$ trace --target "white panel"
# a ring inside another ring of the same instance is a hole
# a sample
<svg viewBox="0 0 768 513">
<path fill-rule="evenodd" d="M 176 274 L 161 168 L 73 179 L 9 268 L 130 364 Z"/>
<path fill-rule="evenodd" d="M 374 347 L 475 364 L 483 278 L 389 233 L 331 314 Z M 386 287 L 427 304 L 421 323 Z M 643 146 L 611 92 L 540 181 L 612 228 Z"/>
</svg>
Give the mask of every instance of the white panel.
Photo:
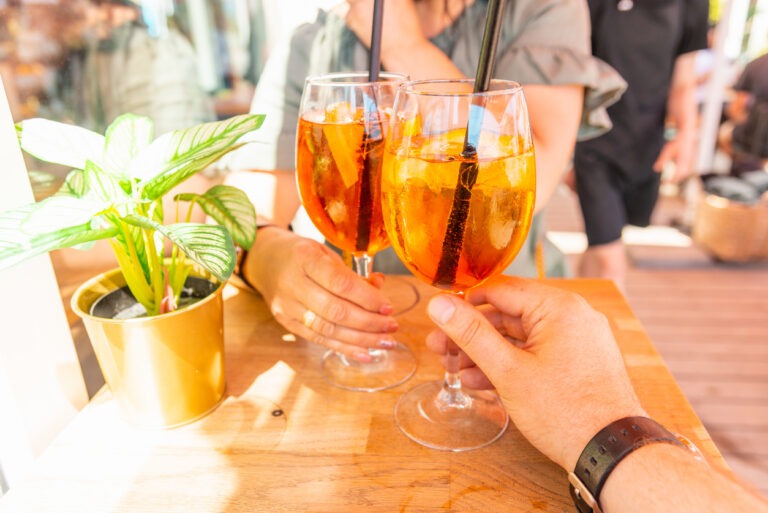
<svg viewBox="0 0 768 513">
<path fill-rule="evenodd" d="M 0 271 L 0 466 L 10 487 L 28 470 L 33 461 L 88 400 L 70 331 L 49 257 L 43 255 L 6 270 Z M 0 212 L 31 202 L 33 198 L 31 187 L 16 136 L 10 111 L 4 89 L 0 80 L 0 154 L 2 158 L 0 169 Z"/>
</svg>

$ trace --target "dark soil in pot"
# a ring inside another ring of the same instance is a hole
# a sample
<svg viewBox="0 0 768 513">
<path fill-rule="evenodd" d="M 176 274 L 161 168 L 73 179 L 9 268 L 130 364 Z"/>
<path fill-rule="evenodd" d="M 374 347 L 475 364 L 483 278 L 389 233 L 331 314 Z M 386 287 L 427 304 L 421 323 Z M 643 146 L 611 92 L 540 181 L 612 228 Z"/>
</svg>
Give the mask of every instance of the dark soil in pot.
<svg viewBox="0 0 768 513">
<path fill-rule="evenodd" d="M 146 317 L 146 310 L 143 305 L 137 302 L 127 285 L 99 298 L 92 306 L 90 314 L 97 317 L 112 319 L 129 319 Z M 203 278 L 195 277 L 188 277 L 182 290 L 178 308 L 182 308 L 198 302 L 214 292 L 219 285 Z"/>
</svg>

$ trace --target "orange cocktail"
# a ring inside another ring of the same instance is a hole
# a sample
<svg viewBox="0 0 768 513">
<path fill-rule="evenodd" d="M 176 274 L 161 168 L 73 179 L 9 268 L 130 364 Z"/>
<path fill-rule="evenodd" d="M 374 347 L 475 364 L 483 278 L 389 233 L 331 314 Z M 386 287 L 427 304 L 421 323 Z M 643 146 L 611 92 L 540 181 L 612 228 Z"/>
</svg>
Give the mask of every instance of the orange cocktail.
<svg viewBox="0 0 768 513">
<path fill-rule="evenodd" d="M 390 245 L 383 223 L 381 203 L 381 170 L 389 113 L 397 88 L 407 78 L 400 74 L 383 72 L 373 81 L 368 72 L 347 72 L 308 77 L 302 95 L 297 131 L 296 152 L 297 184 L 303 206 L 315 226 L 330 243 L 352 256 L 356 273 L 363 279 L 369 279 L 375 254 Z M 399 341 L 392 349 L 369 348 L 370 362 L 362 363 L 347 359 L 342 353 L 327 351 L 323 358 L 324 376 L 335 385 L 349 390 L 374 391 L 393 387 L 407 380 L 415 372 L 416 360 L 410 349 Z"/>
<path fill-rule="evenodd" d="M 366 113 L 362 108 L 354 109 L 345 101 L 327 107 L 303 113 L 298 125 L 297 160 L 297 177 L 302 203 L 314 224 L 329 241 L 340 249 L 353 253 L 365 253 L 372 255 L 389 245 L 381 214 L 380 178 L 387 116 L 381 111 Z"/>
<path fill-rule="evenodd" d="M 414 80 L 400 86 L 393 106 L 384 159 L 382 186 L 384 221 L 393 247 L 401 259 L 415 275 L 434 286 L 460 295 L 493 275 L 503 272 L 521 248 L 529 230 L 535 201 L 536 174 L 533 141 L 522 86 L 511 81 L 493 80 L 483 89 L 478 88 L 473 80 Z M 395 408 L 395 422 L 405 435 L 423 445 L 440 450 L 461 451 L 482 447 L 498 439 L 506 429 L 509 418 L 498 396 L 492 391 L 463 388 L 459 377 L 460 363 L 458 352 L 450 349 L 443 360 L 446 370 L 444 380 L 421 383 L 401 396 Z"/>
<path fill-rule="evenodd" d="M 457 291 L 465 290 L 502 271 L 514 258 L 524 241 L 530 226 L 535 195 L 535 164 L 533 151 L 529 149 L 518 154 L 502 154 L 496 157 L 466 159 L 462 154 L 464 131 L 459 130 L 446 137 L 429 138 L 406 152 L 393 152 L 386 156 L 383 177 L 384 201 L 392 245 L 409 269 L 424 280 L 436 286 Z M 449 220 L 461 165 L 477 165 L 477 181 L 472 187 L 457 265 L 452 284 L 440 275 L 440 261 L 445 236 L 449 229 Z M 487 143 L 502 148 L 511 146 L 510 136 L 501 136 Z"/>
</svg>

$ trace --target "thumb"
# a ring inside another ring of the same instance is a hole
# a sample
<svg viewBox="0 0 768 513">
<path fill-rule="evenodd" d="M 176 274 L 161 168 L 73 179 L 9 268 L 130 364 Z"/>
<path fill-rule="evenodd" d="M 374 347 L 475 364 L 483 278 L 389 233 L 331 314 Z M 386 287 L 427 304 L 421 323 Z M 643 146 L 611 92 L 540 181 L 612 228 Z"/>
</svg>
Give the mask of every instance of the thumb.
<svg viewBox="0 0 768 513">
<path fill-rule="evenodd" d="M 509 371 L 510 357 L 509 351 L 516 352 L 517 348 L 508 343 L 485 317 L 485 316 L 466 301 L 457 297 L 446 294 L 441 294 L 432 298 L 428 305 L 428 315 L 481 369 L 496 386 L 497 379 Z"/>
</svg>

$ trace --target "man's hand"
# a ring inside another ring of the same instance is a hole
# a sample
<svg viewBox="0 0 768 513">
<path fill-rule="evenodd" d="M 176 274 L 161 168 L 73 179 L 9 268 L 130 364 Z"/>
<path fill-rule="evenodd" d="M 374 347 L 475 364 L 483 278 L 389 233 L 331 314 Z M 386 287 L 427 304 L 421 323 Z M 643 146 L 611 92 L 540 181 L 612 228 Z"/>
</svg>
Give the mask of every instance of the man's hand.
<svg viewBox="0 0 768 513">
<path fill-rule="evenodd" d="M 446 294 L 438 295 L 430 301 L 428 313 L 441 330 L 429 334 L 428 345 L 431 350 L 444 354 L 449 346 L 449 338 L 463 350 L 461 381 L 470 386 L 495 386 L 514 424 L 533 445 L 565 469 L 573 469 L 582 450 L 593 435 L 608 423 L 623 417 L 644 414 L 627 375 L 622 358 L 605 316 L 592 309 L 581 296 L 529 280 L 504 276 L 490 281 L 469 293 L 466 301 Z M 471 305 L 483 305 L 480 311 Z"/>
</svg>

